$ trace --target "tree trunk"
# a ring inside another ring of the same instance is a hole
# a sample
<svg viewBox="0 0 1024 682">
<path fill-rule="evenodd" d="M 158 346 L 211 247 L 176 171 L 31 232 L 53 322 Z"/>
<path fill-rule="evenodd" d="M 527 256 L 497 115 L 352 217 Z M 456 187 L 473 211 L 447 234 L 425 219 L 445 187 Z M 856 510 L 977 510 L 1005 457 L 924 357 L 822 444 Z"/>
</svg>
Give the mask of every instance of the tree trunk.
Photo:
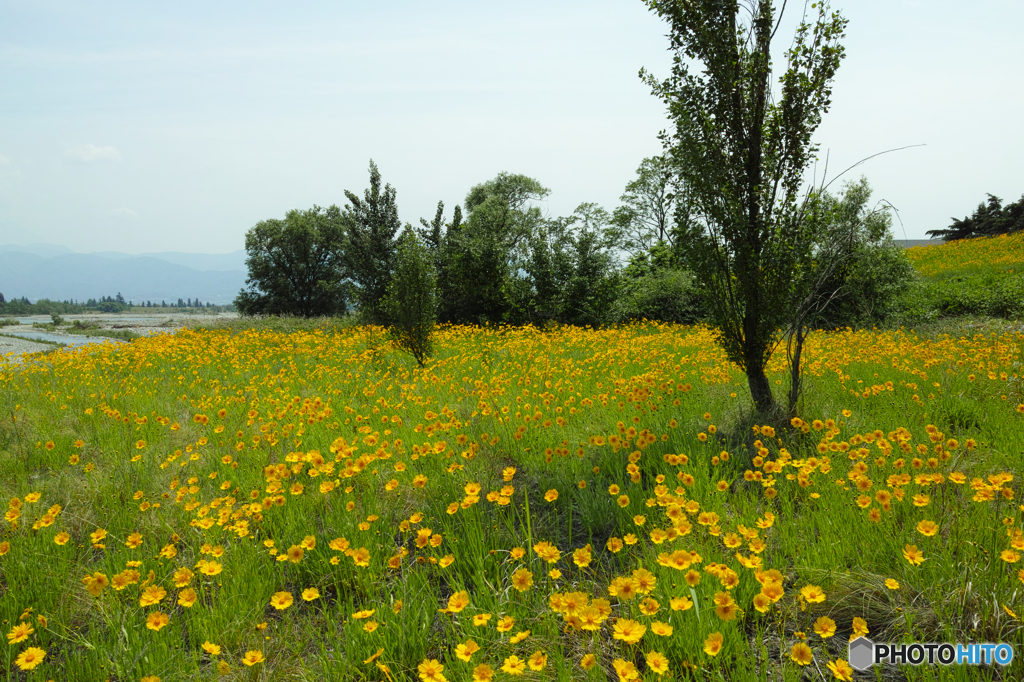
<svg viewBox="0 0 1024 682">
<path fill-rule="evenodd" d="M 748 384 L 757 412 L 763 415 L 773 415 L 777 410 L 777 405 L 773 394 L 771 388 L 770 382 L 765 373 L 763 367 L 748 367 L 747 372 Z"/>
<path fill-rule="evenodd" d="M 802 350 L 807 334 L 801 321 L 797 326 L 795 331 L 790 339 L 790 363 L 791 383 L 788 408 L 789 416 L 791 417 L 796 415 L 796 409 L 802 388 L 801 365 Z"/>
</svg>

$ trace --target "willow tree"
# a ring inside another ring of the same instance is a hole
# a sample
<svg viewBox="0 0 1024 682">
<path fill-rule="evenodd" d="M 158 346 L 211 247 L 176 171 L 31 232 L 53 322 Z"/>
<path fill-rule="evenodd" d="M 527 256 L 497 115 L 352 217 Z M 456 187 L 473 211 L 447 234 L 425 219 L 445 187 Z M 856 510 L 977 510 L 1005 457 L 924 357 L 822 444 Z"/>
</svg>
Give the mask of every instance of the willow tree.
<svg viewBox="0 0 1024 682">
<path fill-rule="evenodd" d="M 674 56 L 671 75 L 662 81 L 641 69 L 641 77 L 666 104 L 674 129 L 661 134 L 666 151 L 689 194 L 691 216 L 701 227 L 684 246 L 688 259 L 704 289 L 718 340 L 730 359 L 746 372 L 752 397 L 759 412 L 775 412 L 777 407 L 766 372 L 767 363 L 782 337 L 779 331 L 789 328 L 805 296 L 793 290 L 800 279 L 793 273 L 813 262 L 812 222 L 808 218 L 808 191 L 803 188 L 804 174 L 818 149 L 811 139 L 830 103 L 832 81 L 845 52 L 839 43 L 847 22 L 824 3 L 809 6 L 817 15 L 810 21 L 805 14 L 786 53 L 787 69 L 775 83 L 771 53 L 785 5 L 778 12 L 770 0 L 645 0 L 646 6 L 669 24 L 670 49 Z"/>
</svg>

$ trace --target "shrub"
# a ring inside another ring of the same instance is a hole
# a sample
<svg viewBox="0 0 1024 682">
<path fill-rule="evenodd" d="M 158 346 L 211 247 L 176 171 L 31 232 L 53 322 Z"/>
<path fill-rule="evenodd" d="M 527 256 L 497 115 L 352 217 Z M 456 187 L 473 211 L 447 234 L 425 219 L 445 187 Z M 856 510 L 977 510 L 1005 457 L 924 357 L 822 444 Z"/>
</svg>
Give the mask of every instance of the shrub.
<svg viewBox="0 0 1024 682">
<path fill-rule="evenodd" d="M 396 256 L 396 267 L 384 301 L 384 308 L 390 327 L 390 335 L 396 346 L 412 355 L 421 367 L 432 352 L 432 335 L 437 313 L 436 275 L 432 261 L 425 247 L 415 232 L 409 230 L 404 233 L 400 240 Z"/>
<path fill-rule="evenodd" d="M 704 316 L 698 293 L 694 283 L 694 275 L 688 271 L 676 269 L 655 269 L 640 277 L 627 282 L 621 295 L 612 307 L 611 321 L 620 323 L 641 319 L 690 324 L 700 321 Z"/>
</svg>

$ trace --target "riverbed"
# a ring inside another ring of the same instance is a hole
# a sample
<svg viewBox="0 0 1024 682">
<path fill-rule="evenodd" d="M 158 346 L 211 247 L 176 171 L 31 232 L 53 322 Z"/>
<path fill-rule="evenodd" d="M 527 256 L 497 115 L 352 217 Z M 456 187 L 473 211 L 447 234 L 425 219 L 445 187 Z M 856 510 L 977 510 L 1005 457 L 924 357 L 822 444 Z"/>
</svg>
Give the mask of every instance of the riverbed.
<svg viewBox="0 0 1024 682">
<path fill-rule="evenodd" d="M 65 330 L 77 320 L 84 325 L 98 325 L 97 333 L 107 330 L 117 331 L 124 330 L 143 336 L 159 333 L 173 333 L 180 329 L 199 324 L 237 317 L 237 313 L 201 314 L 190 314 L 170 312 L 161 314 L 117 313 L 95 313 L 62 315 L 64 324 L 53 330 L 38 328 L 31 325 L 53 323 L 50 315 L 21 316 L 13 317 L 19 324 L 0 327 L 0 356 L 5 356 L 9 359 L 16 358 L 24 354 L 53 350 L 56 344 L 67 346 L 76 346 L 93 343 L 113 342 L 125 342 L 118 339 L 102 336 L 87 336 L 69 333 Z"/>
</svg>

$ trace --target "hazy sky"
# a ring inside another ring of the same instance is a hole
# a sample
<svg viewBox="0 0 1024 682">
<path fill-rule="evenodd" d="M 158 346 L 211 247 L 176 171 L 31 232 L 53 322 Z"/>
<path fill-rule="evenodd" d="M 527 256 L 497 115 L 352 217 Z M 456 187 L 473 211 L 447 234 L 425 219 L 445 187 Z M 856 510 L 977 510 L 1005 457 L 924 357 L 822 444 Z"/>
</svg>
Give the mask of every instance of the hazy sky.
<svg viewBox="0 0 1024 682">
<path fill-rule="evenodd" d="M 283 216 L 288 209 L 344 203 L 344 188 L 363 194 L 370 157 L 397 191 L 400 219 L 416 224 L 444 199 L 448 218 L 471 186 L 506 171 L 534 176 L 553 191 L 544 208 L 552 215 L 566 214 L 586 200 L 612 209 L 642 158 L 661 152 L 656 135 L 667 124 L 662 106 L 637 78 L 641 65 L 664 77 L 670 64 L 664 27 L 639 0 L 589 0 L 326 2 L 74 2 L 58 0 L 0 1 L 0 243 L 46 242 L 80 250 L 229 252 L 243 247 L 244 232 L 261 219 Z M 1024 55 L 1019 42 L 1024 3 L 1019 0 L 940 1 L 852 0 L 834 5 L 849 19 L 846 57 L 835 82 L 833 107 L 816 137 L 830 156 L 829 176 L 871 154 L 898 146 L 927 145 L 872 159 L 847 177 L 867 176 L 876 193 L 899 209 L 896 237 L 917 238 L 973 211 L 988 191 L 1012 202 L 1024 193 L 1024 138 L 1019 121 L 1024 107 Z M 793 20 L 804 5 L 790 3 Z"/>
</svg>

